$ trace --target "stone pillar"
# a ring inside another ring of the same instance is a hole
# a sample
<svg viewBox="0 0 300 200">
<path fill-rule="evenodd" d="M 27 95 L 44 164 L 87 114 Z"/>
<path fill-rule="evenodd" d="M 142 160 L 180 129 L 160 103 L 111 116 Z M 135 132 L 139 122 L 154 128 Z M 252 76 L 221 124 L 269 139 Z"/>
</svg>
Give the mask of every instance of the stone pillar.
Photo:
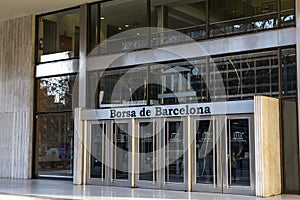
<svg viewBox="0 0 300 200">
<path fill-rule="evenodd" d="M 282 194 L 281 193 L 282 186 L 281 181 L 281 155 L 280 132 L 280 123 L 279 118 L 280 114 L 279 109 L 279 100 L 274 98 L 259 96 L 255 97 L 254 104 L 255 137 L 255 158 L 256 196 L 265 197 Z"/>
</svg>

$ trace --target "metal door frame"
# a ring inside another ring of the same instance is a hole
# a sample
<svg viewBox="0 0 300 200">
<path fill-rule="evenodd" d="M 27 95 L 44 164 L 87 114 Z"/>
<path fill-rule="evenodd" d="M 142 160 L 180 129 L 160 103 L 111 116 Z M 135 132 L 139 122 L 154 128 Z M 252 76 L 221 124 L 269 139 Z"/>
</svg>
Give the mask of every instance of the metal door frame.
<svg viewBox="0 0 300 200">
<path fill-rule="evenodd" d="M 162 160 L 162 165 L 160 166 L 164 166 L 161 171 L 161 180 L 160 178 L 161 184 L 161 189 L 167 189 L 176 190 L 187 191 L 188 189 L 188 172 L 189 168 L 188 163 L 188 143 L 187 145 L 188 139 L 188 118 L 186 117 L 173 117 L 171 118 L 160 118 L 162 119 L 161 128 L 163 134 L 161 134 L 162 148 L 161 155 L 162 157 L 161 162 Z M 182 122 L 183 128 L 183 148 L 184 152 L 183 154 L 184 176 L 184 180 L 182 183 L 170 182 L 166 182 L 165 177 L 166 158 L 165 154 L 166 156 L 167 147 L 164 145 L 166 141 L 165 140 L 165 135 L 168 130 L 166 126 L 167 121 L 168 122 L 174 122 L 178 121 Z"/>
<path fill-rule="evenodd" d="M 195 117 L 191 118 L 192 121 L 191 126 L 192 124 L 191 138 L 192 136 L 191 147 L 192 157 L 189 159 L 192 159 L 191 163 L 192 165 L 193 166 L 189 168 L 192 170 L 191 182 L 192 191 L 206 192 L 221 193 L 222 193 L 222 174 L 221 151 L 220 153 L 221 146 L 220 135 L 217 135 L 216 131 L 217 129 L 217 119 L 215 119 L 219 117 L 213 116 L 209 116 L 211 117 Z M 212 122 L 213 130 L 213 141 L 214 145 L 213 152 L 214 157 L 213 161 L 214 177 L 214 183 L 212 184 L 197 183 L 196 181 L 197 175 L 197 171 L 196 173 L 197 168 L 196 163 L 197 165 L 196 159 L 197 161 L 196 154 L 197 156 L 196 149 L 196 131 L 197 121 L 208 121 L 208 120 Z"/>
<path fill-rule="evenodd" d="M 110 129 L 109 122 L 106 120 L 95 120 L 91 121 L 88 121 L 87 124 L 87 130 L 88 136 L 85 138 L 87 139 L 86 144 L 89 146 L 85 147 L 85 151 L 87 151 L 87 165 L 86 163 L 87 169 L 87 175 L 86 180 L 88 184 L 106 185 L 108 182 L 108 167 L 106 162 L 108 162 L 108 151 L 107 151 L 108 133 Z M 104 159 L 104 179 L 102 175 L 102 178 L 91 178 L 91 158 L 92 152 L 91 148 L 92 148 L 91 142 L 92 144 L 91 137 L 91 129 L 92 125 L 98 125 L 96 124 L 100 125 L 101 124 L 106 126 L 106 128 L 104 129 L 102 129 L 102 134 L 101 132 L 102 138 L 102 146 L 101 144 L 102 151 L 105 154 L 102 154 L 102 159 Z"/>
<path fill-rule="evenodd" d="M 225 144 L 223 145 L 222 152 L 224 152 L 222 156 L 222 159 L 224 162 L 222 166 L 223 168 L 223 193 L 228 194 L 236 194 L 251 195 L 255 195 L 255 147 L 254 120 L 254 115 L 252 114 L 242 114 L 240 115 L 229 115 L 226 117 L 226 121 L 225 134 L 223 134 L 222 138 Z M 249 127 L 249 154 L 250 182 L 250 186 L 233 186 L 229 185 L 228 180 L 229 173 L 228 175 L 229 160 L 231 160 L 231 156 L 229 151 L 228 141 L 230 136 L 228 136 L 230 131 L 230 125 L 229 121 L 231 120 L 235 120 L 236 119 L 248 119 Z"/>
<path fill-rule="evenodd" d="M 115 119 L 110 121 L 110 125 L 109 138 L 108 136 L 109 142 L 107 148 L 108 157 L 109 161 L 109 165 L 114 167 L 109 167 L 108 172 L 108 184 L 112 186 L 124 186 L 131 187 L 132 185 L 132 177 L 133 179 L 132 170 L 132 157 L 133 153 L 129 153 L 130 152 L 132 152 L 132 139 L 129 139 L 128 138 L 128 179 L 123 180 L 121 179 L 114 179 L 113 173 L 116 171 L 115 167 L 114 148 L 116 148 L 114 144 L 113 143 L 115 135 L 114 130 L 114 124 L 123 123 L 127 123 L 128 125 L 128 135 L 132 138 L 134 129 L 133 125 L 134 123 L 134 119 L 127 119 L 117 120 Z"/>
<path fill-rule="evenodd" d="M 150 118 L 147 118 L 143 119 L 136 119 L 135 122 L 135 135 L 137 139 L 135 143 L 135 155 L 137 155 L 134 160 L 135 170 L 135 186 L 138 187 L 142 188 L 159 189 L 161 186 L 161 170 L 163 169 L 159 169 L 159 166 L 161 166 L 161 156 L 159 152 L 162 152 L 160 151 L 161 143 L 161 133 L 159 129 L 160 126 L 159 119 L 155 118 L 149 119 Z M 153 168 L 154 169 L 153 176 L 153 181 L 141 180 L 139 180 L 139 167 L 140 163 L 139 152 L 140 145 L 139 142 L 140 134 L 139 123 L 141 123 L 142 122 L 149 122 L 153 123 L 154 140 L 156 141 L 154 146 L 156 150 L 153 151 L 153 153 L 156 161 Z"/>
</svg>

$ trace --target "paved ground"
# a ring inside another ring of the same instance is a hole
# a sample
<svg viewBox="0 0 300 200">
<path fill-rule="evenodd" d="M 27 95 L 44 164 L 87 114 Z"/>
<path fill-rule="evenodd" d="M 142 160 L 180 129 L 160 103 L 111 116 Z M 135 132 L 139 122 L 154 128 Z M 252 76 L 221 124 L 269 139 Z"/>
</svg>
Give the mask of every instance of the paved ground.
<svg viewBox="0 0 300 200">
<path fill-rule="evenodd" d="M 73 199 L 81 199 L 94 200 L 98 199 L 103 200 L 120 200 L 139 199 L 143 200 L 158 199 L 166 199 L 170 200 L 181 199 L 220 200 L 260 200 L 263 199 L 250 196 L 233 195 L 190 192 L 192 193 L 177 191 L 159 190 L 143 189 L 135 188 L 135 189 L 119 187 L 96 186 L 90 185 L 85 186 L 77 185 L 73 185 L 71 181 L 64 181 L 36 179 L 28 180 L 0 179 L 0 200 L 13 200 L 17 199 L 26 200 L 43 200 L 50 199 L 48 200 Z M 266 198 L 266 200 L 300 200 L 300 195 L 281 195 L 274 197 Z"/>
</svg>

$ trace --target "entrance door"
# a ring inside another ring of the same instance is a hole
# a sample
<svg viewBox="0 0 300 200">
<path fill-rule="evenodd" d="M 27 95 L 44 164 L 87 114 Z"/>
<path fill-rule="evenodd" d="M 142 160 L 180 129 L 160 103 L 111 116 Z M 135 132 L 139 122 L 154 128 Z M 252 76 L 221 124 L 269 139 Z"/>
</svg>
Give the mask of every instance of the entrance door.
<svg viewBox="0 0 300 200">
<path fill-rule="evenodd" d="M 88 139 L 87 146 L 88 156 L 87 160 L 89 168 L 87 176 L 87 183 L 90 184 L 96 184 L 107 183 L 108 160 L 107 150 L 106 152 L 108 142 L 107 135 L 108 137 L 107 131 L 109 127 L 108 126 L 109 124 L 105 121 L 90 121 L 88 127 L 88 133 L 90 133 L 90 137 Z"/>
<path fill-rule="evenodd" d="M 255 194 L 254 155 L 254 144 L 253 121 L 253 115 L 240 115 L 238 116 L 217 116 L 206 118 L 195 118 L 193 121 L 193 131 L 194 135 L 192 155 L 193 155 L 192 161 L 193 166 L 192 179 L 192 191 L 202 191 L 226 193 L 245 194 Z"/>
<path fill-rule="evenodd" d="M 227 193 L 246 194 L 255 195 L 255 174 L 254 151 L 254 147 L 253 116 L 251 115 L 249 116 L 229 116 L 227 120 L 227 134 L 224 134 L 226 143 L 224 146 L 223 151 L 227 153 L 223 155 L 223 159 L 227 162 L 223 166 L 224 173 L 223 186 L 223 192 Z"/>
<path fill-rule="evenodd" d="M 160 144 L 159 139 L 160 135 L 157 129 L 157 120 L 153 119 L 143 119 L 136 121 L 137 142 L 136 149 L 137 150 L 136 163 L 135 161 L 137 171 L 136 176 L 136 185 L 134 186 L 145 188 L 159 188 L 159 182 L 158 182 L 160 171 L 159 167 L 160 163 L 159 154 L 158 152 Z"/>
<path fill-rule="evenodd" d="M 193 128 L 193 145 L 192 156 L 193 164 L 192 171 L 193 169 L 192 184 L 192 191 L 218 192 L 222 192 L 222 178 L 221 155 L 221 144 L 220 135 L 218 131 L 221 126 L 221 121 L 225 122 L 224 118 L 218 117 L 209 117 L 205 118 L 198 118 L 194 119 Z"/>
<path fill-rule="evenodd" d="M 164 135 L 163 140 L 164 148 L 163 146 L 164 151 L 163 156 L 163 163 L 164 168 L 162 171 L 162 188 L 167 189 L 183 190 L 187 190 L 187 176 L 188 170 L 187 163 L 187 144 L 186 146 L 187 138 L 187 123 L 185 118 L 172 118 L 164 120 Z"/>
<path fill-rule="evenodd" d="M 110 178 L 110 182 L 112 185 L 125 186 L 131 186 L 132 181 L 132 166 L 131 168 L 132 158 L 131 154 L 132 150 L 132 122 L 129 120 L 113 120 L 111 123 L 112 128 L 111 129 L 110 147 L 108 149 L 111 160 L 110 164 L 111 164 L 110 172 L 109 174 Z"/>
<path fill-rule="evenodd" d="M 87 140 L 87 149 L 88 154 L 87 159 L 88 172 L 87 177 L 87 183 L 94 184 L 116 185 L 119 186 L 131 186 L 132 178 L 131 155 L 132 147 L 131 149 L 132 139 L 132 124 L 130 120 L 124 120 L 120 121 L 116 120 L 110 121 L 111 120 L 104 121 L 90 121 L 88 125 L 88 132 L 90 134 Z"/>
</svg>

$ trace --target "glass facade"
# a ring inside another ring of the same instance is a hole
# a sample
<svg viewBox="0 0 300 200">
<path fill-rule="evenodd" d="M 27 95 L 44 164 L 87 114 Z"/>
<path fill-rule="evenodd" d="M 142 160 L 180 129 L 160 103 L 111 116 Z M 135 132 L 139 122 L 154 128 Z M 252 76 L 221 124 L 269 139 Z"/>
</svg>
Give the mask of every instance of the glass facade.
<svg viewBox="0 0 300 200">
<path fill-rule="evenodd" d="M 35 117 L 36 117 L 36 148 L 35 169 L 35 175 L 40 176 L 55 176 L 72 177 L 73 169 L 73 152 L 74 120 L 72 114 L 73 87 L 75 82 L 76 75 L 64 75 L 62 76 L 49 77 L 37 79 L 37 97 Z"/>
<path fill-rule="evenodd" d="M 228 35 L 244 33 L 256 31 L 273 29 L 295 25 L 295 0 L 273 0 L 251 1 L 229 0 L 225 1 L 213 0 L 202 1 L 196 0 L 183 1 L 175 0 L 135 0 L 125 1 L 116 0 L 112 1 L 89 5 L 89 23 L 90 31 L 89 35 L 90 51 L 100 43 L 109 38 L 101 48 L 110 48 L 110 50 L 103 51 L 104 54 L 130 50 L 142 49 L 162 45 L 168 45 L 178 43 L 186 42 L 186 38 L 183 38 L 179 33 L 188 36 L 190 40 L 196 40 L 205 39 Z M 167 28 L 165 29 L 155 29 L 148 31 L 122 34 L 114 38 L 114 36 L 124 31 L 142 27 L 148 27 Z M 113 14 L 118 12 L 118 16 Z"/>
<path fill-rule="evenodd" d="M 38 89 L 37 94 L 37 106 L 36 110 L 39 112 L 55 111 L 72 110 L 72 100 L 73 88 L 75 81 L 76 76 L 74 75 L 62 75 L 64 76 L 59 76 L 43 78 L 38 79 L 37 82 Z"/>
<path fill-rule="evenodd" d="M 148 26 L 147 17 L 147 0 L 131 0 L 129 1 L 115 0 L 113 1 L 108 1 L 103 3 L 91 4 L 89 8 L 89 21 L 90 25 L 89 46 L 89 50 L 91 50 L 100 42 L 104 41 L 119 33 L 130 30 L 135 28 L 146 27 Z M 117 39 L 115 41 L 114 38 L 109 42 L 114 44 L 122 42 Z M 126 37 L 126 35 L 123 36 Z"/>
<path fill-rule="evenodd" d="M 225 56 L 216 56 L 212 58 L 203 58 L 187 61 L 181 61 L 162 64 L 151 64 L 141 67 L 129 67 L 125 69 L 119 69 L 104 71 L 97 71 L 88 73 L 88 88 L 92 88 L 88 96 L 91 97 L 89 105 L 94 105 L 98 108 L 145 105 L 165 105 L 185 103 L 195 103 L 212 101 L 253 99 L 254 95 L 263 95 L 273 97 L 292 96 L 296 96 L 296 77 L 295 48 L 288 48 L 286 49 L 274 50 Z"/>
<path fill-rule="evenodd" d="M 213 0 L 209 0 L 210 32 L 210 37 L 235 33 L 246 32 L 257 30 L 276 28 L 278 25 L 278 6 L 277 1 L 249 1 L 231 0 L 225 1 Z"/>
<path fill-rule="evenodd" d="M 79 42 L 80 22 L 80 18 L 79 9 L 70 10 L 47 15 L 42 15 L 37 18 L 38 22 L 38 33 L 37 62 L 47 62 L 57 60 L 70 59 L 75 58 L 79 56 Z"/>
<path fill-rule="evenodd" d="M 225 100 L 229 101 L 253 99 L 255 95 L 263 95 L 282 99 L 282 116 L 287 115 L 291 108 L 295 109 L 294 101 L 297 94 L 296 47 L 276 47 L 276 48 L 209 57 L 196 58 L 189 60 L 178 60 L 160 63 L 148 63 L 141 66 L 122 66 L 103 71 L 88 71 L 87 76 L 87 108 L 103 108 L 200 103 Z M 295 25 L 295 0 L 253 1 L 228 0 L 224 1 L 212 0 L 191 0 L 187 1 L 169 0 L 114 0 L 89 4 L 87 12 L 87 51 L 91 52 L 100 42 L 107 41 L 100 48 L 112 49 L 103 53 L 113 53 L 130 50 L 138 50 L 183 42 L 181 35 L 165 32 L 161 35 L 153 31 L 150 38 L 137 31 L 135 37 L 131 34 L 127 35 L 126 31 L 149 26 L 174 30 L 195 40 L 199 40 L 263 30 L 275 29 Z M 36 78 L 35 137 L 35 176 L 71 177 L 73 172 L 73 143 L 74 129 L 72 113 L 73 93 L 76 75 L 64 74 L 47 77 Z M 52 14 L 39 16 L 37 23 L 37 63 L 79 58 L 79 32 L 80 21 L 79 8 Z M 250 186 L 250 166 L 247 154 L 236 156 L 241 148 L 249 148 L 249 125 L 244 120 L 230 120 L 228 132 L 227 150 L 233 153 L 228 161 L 229 176 L 226 181 L 232 185 Z M 183 153 L 184 146 L 183 137 L 183 121 L 165 121 L 164 142 L 169 146 L 165 153 L 166 165 L 163 178 L 165 182 L 183 183 L 186 170 L 183 156 L 173 158 L 174 152 Z M 199 157 L 200 151 L 199 146 L 210 143 L 209 128 L 210 120 L 196 121 L 196 137 L 201 138 L 195 142 L 196 158 L 195 167 L 197 184 L 210 184 L 216 181 L 215 172 L 215 151 L 207 152 L 205 157 Z M 129 180 L 130 176 L 126 171 L 129 167 L 130 160 L 126 153 L 131 145 L 129 124 L 118 122 L 112 124 L 112 143 L 125 152 L 113 149 L 114 164 L 117 168 L 112 175 L 113 180 Z M 108 128 L 105 124 L 93 126 L 91 145 L 96 154 L 90 157 L 90 165 L 91 177 L 105 179 L 106 169 L 101 157 L 105 148 L 104 137 Z M 293 168 L 289 166 L 287 152 L 295 152 L 296 146 L 295 142 L 296 127 L 287 126 L 291 123 L 283 120 L 284 146 L 294 143 L 292 147 L 284 152 L 285 182 L 286 191 L 293 187 L 287 184 L 291 177 L 289 167 L 297 174 L 298 164 L 294 163 Z M 156 147 L 157 138 L 153 136 L 155 125 L 148 122 L 142 122 L 138 130 L 141 135 L 151 134 L 139 140 L 139 153 L 145 154 L 153 151 Z M 153 181 L 158 177 L 151 170 L 155 163 L 142 156 L 138 158 L 144 164 L 138 167 L 143 171 L 139 175 L 140 180 Z M 245 134 L 237 141 L 235 137 L 238 131 Z M 294 141 L 287 139 L 290 128 L 293 132 L 292 136 Z M 298 113 L 293 113 L 296 119 Z M 122 37 L 115 37 L 120 33 Z M 103 148 L 99 149 L 101 143 Z"/>
<path fill-rule="evenodd" d="M 73 171 L 73 120 L 72 113 L 68 112 L 64 113 L 54 113 L 36 114 L 36 130 L 37 134 L 36 143 L 36 149 L 38 157 L 36 159 L 36 164 L 35 175 L 40 176 L 47 176 L 51 177 L 55 176 L 72 177 Z"/>
</svg>

